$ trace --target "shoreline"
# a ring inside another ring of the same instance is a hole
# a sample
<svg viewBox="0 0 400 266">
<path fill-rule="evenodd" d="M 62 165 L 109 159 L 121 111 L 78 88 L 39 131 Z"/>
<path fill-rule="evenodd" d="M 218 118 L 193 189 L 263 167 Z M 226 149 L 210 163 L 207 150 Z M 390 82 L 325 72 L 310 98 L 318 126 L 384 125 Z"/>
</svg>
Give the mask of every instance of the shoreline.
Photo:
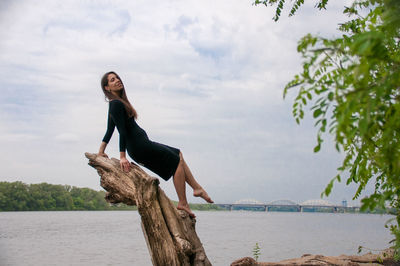
<svg viewBox="0 0 400 266">
<path fill-rule="evenodd" d="M 320 255 L 304 254 L 300 258 L 296 258 L 288 259 L 277 262 L 258 262 L 254 259 L 250 257 L 246 257 L 236 260 L 230 264 L 233 266 L 252 266 L 293 265 L 300 266 L 321 265 L 344 266 L 367 266 L 380 265 L 391 266 L 400 265 L 400 261 L 395 262 L 394 257 L 394 249 L 389 248 L 382 251 L 378 254 L 368 253 L 361 255 L 351 255 L 329 256 Z"/>
<path fill-rule="evenodd" d="M 73 209 L 75 210 L 67 209 L 62 209 L 56 210 L 52 209 L 46 210 L 0 210 L 0 213 L 21 212 L 77 212 L 81 212 L 85 211 L 92 212 L 102 212 L 102 211 L 106 212 L 111 211 L 109 212 L 120 211 L 138 211 L 136 206 L 121 207 L 123 208 L 118 207 L 107 209 Z M 259 211 L 239 210 L 235 210 L 231 211 L 223 209 L 218 209 L 212 208 L 208 209 L 199 207 L 201 208 L 190 208 L 194 211 L 199 212 L 221 212 L 244 213 L 299 213 L 301 212 L 283 211 L 275 211 L 263 212 Z M 396 216 L 390 213 L 382 213 L 360 212 L 320 212 L 317 211 L 313 212 L 302 212 L 300 213 L 309 214 L 348 214 L 353 215 L 351 214 L 372 215 L 383 215 Z"/>
</svg>

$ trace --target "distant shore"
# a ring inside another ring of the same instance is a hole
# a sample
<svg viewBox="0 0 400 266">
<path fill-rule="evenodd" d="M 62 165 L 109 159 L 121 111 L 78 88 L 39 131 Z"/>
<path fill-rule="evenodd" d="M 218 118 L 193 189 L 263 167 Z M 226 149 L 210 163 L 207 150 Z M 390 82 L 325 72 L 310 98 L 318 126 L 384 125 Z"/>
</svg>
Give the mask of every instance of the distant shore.
<svg viewBox="0 0 400 266">
<path fill-rule="evenodd" d="M 45 183 L 33 184 L 26 184 L 20 181 L 12 182 L 1 181 L 0 184 L 0 211 L 77 211 L 88 210 L 93 211 L 97 210 L 101 211 L 124 210 L 137 210 L 137 206 L 130 206 L 123 204 L 110 204 L 104 199 L 106 195 L 106 191 L 98 191 L 88 188 L 81 188 L 68 185 L 57 185 Z M 225 209 L 212 204 L 189 204 L 193 210 L 220 211 Z"/>
<path fill-rule="evenodd" d="M 109 204 L 105 199 L 106 191 L 98 191 L 88 188 L 81 188 L 68 185 L 57 185 L 45 183 L 33 184 L 26 184 L 20 181 L 12 182 L 1 181 L 0 184 L 0 211 L 64 211 L 99 210 L 103 211 L 107 210 L 137 210 L 137 206 L 130 206 L 123 204 Z M 215 204 L 204 204 L 190 203 L 191 209 L 197 211 L 231 211 Z M 279 212 L 293 212 L 294 210 L 285 206 L 277 206 L 268 210 L 270 211 Z M 305 209 L 304 212 L 332 212 L 327 209 Z M 263 210 L 248 208 L 234 209 L 232 211 L 261 211 Z M 380 214 L 391 213 L 385 210 L 376 210 L 373 212 L 361 212 L 364 213 L 376 213 Z M 175 206 L 178 203 L 174 202 Z M 354 211 L 356 214 L 358 211 Z"/>
</svg>

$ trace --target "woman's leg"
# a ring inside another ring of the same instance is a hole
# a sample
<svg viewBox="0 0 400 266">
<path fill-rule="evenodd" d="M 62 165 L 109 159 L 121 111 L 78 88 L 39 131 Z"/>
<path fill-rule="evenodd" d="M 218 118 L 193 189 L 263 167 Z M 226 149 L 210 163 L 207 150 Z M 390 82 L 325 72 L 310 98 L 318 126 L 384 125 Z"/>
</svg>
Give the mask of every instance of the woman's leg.
<svg viewBox="0 0 400 266">
<path fill-rule="evenodd" d="M 173 178 L 174 185 L 177 193 L 179 202 L 178 203 L 177 209 L 186 211 L 189 215 L 190 216 L 194 218 L 196 216 L 195 215 L 191 210 L 187 201 L 186 194 L 186 180 L 184 168 L 183 164 L 183 160 L 181 159 L 179 163 Z"/>
<path fill-rule="evenodd" d="M 183 157 L 182 153 L 180 153 L 181 162 L 183 162 L 183 167 L 185 174 L 185 179 L 188 184 L 192 187 L 193 191 L 193 195 L 196 197 L 200 197 L 202 198 L 209 203 L 213 203 L 213 202 L 206 192 L 197 182 L 191 172 Z"/>
</svg>

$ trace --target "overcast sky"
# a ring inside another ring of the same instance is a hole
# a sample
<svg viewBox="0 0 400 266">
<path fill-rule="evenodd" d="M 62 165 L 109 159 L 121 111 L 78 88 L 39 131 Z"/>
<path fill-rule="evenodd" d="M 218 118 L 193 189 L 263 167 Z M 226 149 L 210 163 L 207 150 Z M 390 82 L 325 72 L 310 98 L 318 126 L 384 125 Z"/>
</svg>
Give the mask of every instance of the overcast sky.
<svg viewBox="0 0 400 266">
<path fill-rule="evenodd" d="M 139 113 L 138 124 L 145 129 L 152 140 L 180 148 L 195 176 L 217 203 L 226 203 L 248 198 L 266 202 L 281 199 L 288 199 L 300 203 L 306 200 L 319 198 L 325 186 L 335 174 L 342 157 L 334 148 L 328 136 L 320 153 L 314 155 L 313 148 L 316 143 L 316 132 L 309 114 L 299 127 L 291 115 L 291 106 L 296 95 L 294 90 L 284 101 L 282 88 L 301 68 L 301 57 L 296 51 L 297 41 L 308 32 L 328 37 L 336 36 L 338 24 L 346 19 L 340 12 L 347 1 L 330 1 L 326 12 L 313 8 L 315 0 L 303 7 L 295 17 L 289 18 L 285 15 L 277 23 L 272 20 L 275 8 L 255 7 L 251 1 L 214 0 L 192 1 L 41 1 L 4 1 L 0 2 L 0 79 L 1 83 L 0 104 L 0 180 L 33 183 L 45 182 L 101 189 L 97 172 L 87 164 L 84 152 L 97 152 L 105 132 L 108 107 L 100 88 L 100 78 L 107 71 L 114 70 L 122 77 L 129 99 Z M 340 184 L 335 186 L 330 202 L 339 203 L 344 199 L 351 201 L 356 187 Z M 118 133 L 116 130 L 106 152 L 110 156 L 118 158 Z M 177 198 L 171 181 L 161 181 L 161 186 L 173 200 Z M 200 202 L 190 195 L 189 202 Z"/>
</svg>

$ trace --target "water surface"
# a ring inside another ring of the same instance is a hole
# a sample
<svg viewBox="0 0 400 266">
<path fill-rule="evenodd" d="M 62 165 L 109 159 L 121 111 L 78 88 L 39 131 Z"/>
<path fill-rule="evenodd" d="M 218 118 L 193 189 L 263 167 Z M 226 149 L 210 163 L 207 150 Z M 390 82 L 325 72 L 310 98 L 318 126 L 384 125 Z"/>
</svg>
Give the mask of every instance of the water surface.
<svg viewBox="0 0 400 266">
<path fill-rule="evenodd" d="M 277 261 L 300 256 L 306 253 L 327 255 L 356 254 L 360 245 L 375 249 L 382 249 L 388 247 L 388 242 L 393 238 L 383 224 L 392 216 L 384 215 L 357 214 L 305 213 L 227 211 L 215 212 L 197 211 L 196 230 L 204 246 L 208 257 L 213 265 L 228 265 L 236 259 L 247 256 L 252 256 L 252 250 L 257 242 L 261 249 L 260 261 Z M 140 224 L 140 217 L 136 211 L 80 211 L 78 212 L 0 212 L 0 265 L 152 265 Z"/>
</svg>

